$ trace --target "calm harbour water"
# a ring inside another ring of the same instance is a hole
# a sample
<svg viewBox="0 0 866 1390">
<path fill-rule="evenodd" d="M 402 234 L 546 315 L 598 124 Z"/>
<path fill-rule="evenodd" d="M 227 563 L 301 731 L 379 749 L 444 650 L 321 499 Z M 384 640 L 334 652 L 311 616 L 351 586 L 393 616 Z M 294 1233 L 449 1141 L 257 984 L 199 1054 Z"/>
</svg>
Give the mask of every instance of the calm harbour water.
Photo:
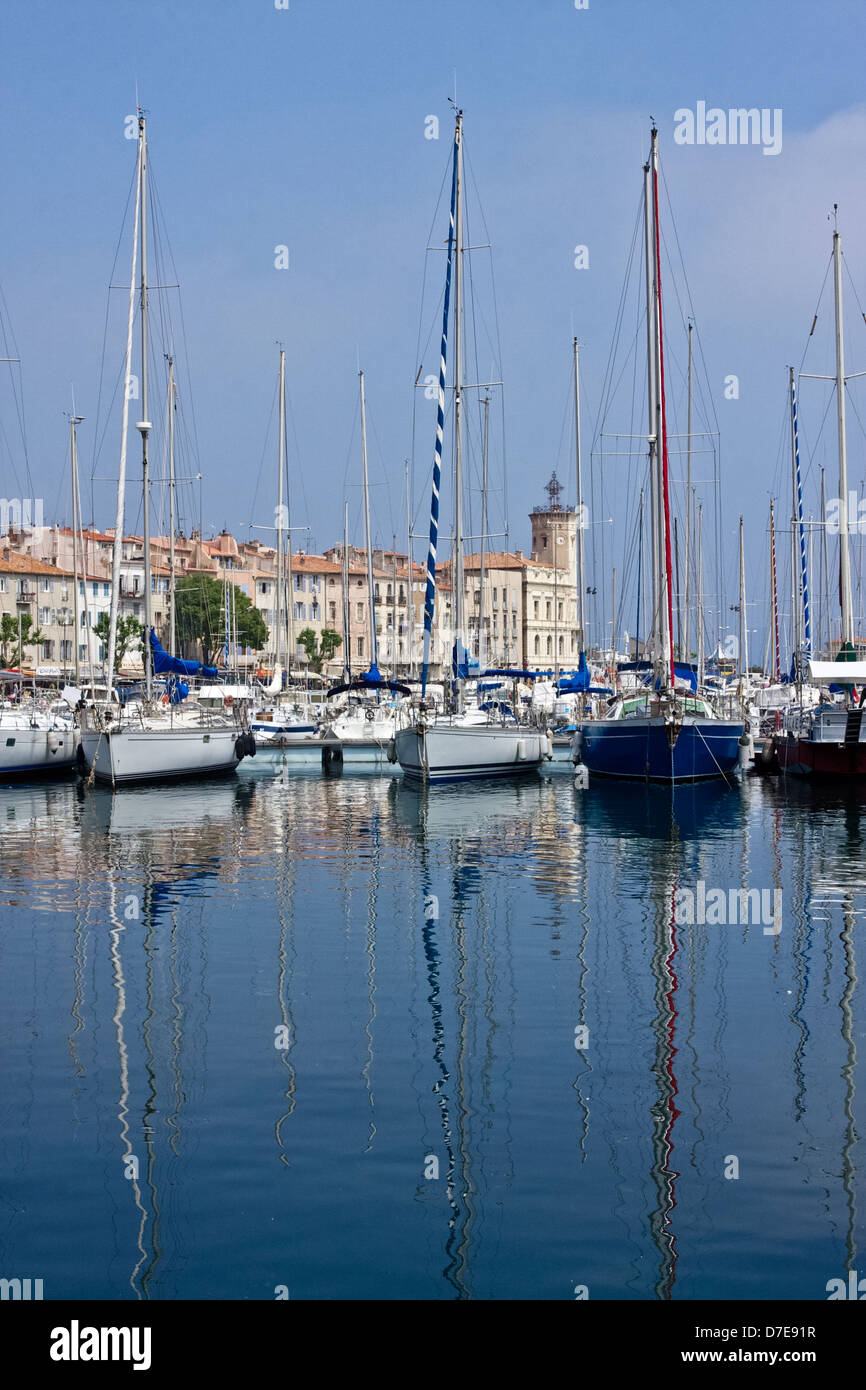
<svg viewBox="0 0 866 1390">
<path fill-rule="evenodd" d="M 0 1038 L 3 1054 L 0 1276 L 43 1278 L 45 1299 L 273 1299 L 282 1285 L 291 1299 L 571 1299 L 582 1285 L 592 1299 L 826 1299 L 826 1283 L 865 1262 L 856 1180 L 863 1161 L 862 994 L 857 965 L 866 907 L 866 792 L 841 795 L 769 780 L 677 790 L 597 784 L 577 793 L 567 770 L 517 783 L 411 790 L 393 775 L 292 773 L 283 785 L 262 757 L 230 779 L 204 785 L 85 792 L 75 783 L 0 789 Z M 719 888 L 782 889 L 781 931 L 752 922 L 676 922 L 675 903 Z"/>
</svg>

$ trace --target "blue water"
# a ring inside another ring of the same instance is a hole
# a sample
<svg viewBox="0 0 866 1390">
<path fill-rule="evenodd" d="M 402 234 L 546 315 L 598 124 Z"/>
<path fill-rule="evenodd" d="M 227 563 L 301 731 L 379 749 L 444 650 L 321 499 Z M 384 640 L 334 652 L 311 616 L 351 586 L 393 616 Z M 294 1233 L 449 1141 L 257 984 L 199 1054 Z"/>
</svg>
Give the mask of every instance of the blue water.
<svg viewBox="0 0 866 1390">
<path fill-rule="evenodd" d="M 45 1298 L 272 1300 L 281 1285 L 292 1299 L 573 1299 L 579 1285 L 594 1299 L 826 1299 L 826 1282 L 866 1263 L 858 1178 L 863 1165 L 863 992 L 856 960 L 864 951 L 866 793 L 833 794 L 787 782 L 670 789 L 598 783 L 578 793 L 567 771 L 513 784 L 407 789 L 395 775 L 291 773 L 283 786 L 261 757 L 228 780 L 197 786 L 82 792 L 75 783 L 0 789 L 0 1042 L 4 1059 L 0 1148 L 0 1276 L 43 1278 Z M 695 894 L 717 888 L 783 889 L 779 932 L 758 922 L 677 922 L 684 889 Z"/>
</svg>

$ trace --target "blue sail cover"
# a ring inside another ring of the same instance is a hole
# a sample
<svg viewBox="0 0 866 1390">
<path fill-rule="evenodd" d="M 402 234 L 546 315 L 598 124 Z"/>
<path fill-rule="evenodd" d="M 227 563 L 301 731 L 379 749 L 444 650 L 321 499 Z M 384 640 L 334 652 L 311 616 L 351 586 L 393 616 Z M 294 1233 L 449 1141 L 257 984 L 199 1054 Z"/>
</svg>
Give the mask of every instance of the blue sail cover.
<svg viewBox="0 0 866 1390">
<path fill-rule="evenodd" d="M 359 679 L 363 682 L 368 682 L 383 683 L 383 678 L 376 663 L 374 661 L 367 672 L 363 673 Z"/>
<path fill-rule="evenodd" d="M 170 674 L 180 676 L 201 676 L 207 679 L 216 679 L 218 675 L 217 669 L 194 661 L 186 661 L 170 655 L 166 652 L 157 638 L 154 629 L 150 629 L 150 642 L 153 656 L 154 672 L 158 674 Z"/>
<path fill-rule="evenodd" d="M 579 666 L 577 671 L 561 678 L 557 684 L 557 692 L 562 693 L 578 693 L 589 689 L 591 680 L 591 674 L 587 666 L 585 652 L 581 651 L 580 655 Z"/>
<path fill-rule="evenodd" d="M 473 672 L 477 674 L 481 670 L 477 658 L 472 657 L 463 644 L 455 642 L 452 652 L 452 679 L 457 680 L 464 680 L 472 678 Z"/>
</svg>

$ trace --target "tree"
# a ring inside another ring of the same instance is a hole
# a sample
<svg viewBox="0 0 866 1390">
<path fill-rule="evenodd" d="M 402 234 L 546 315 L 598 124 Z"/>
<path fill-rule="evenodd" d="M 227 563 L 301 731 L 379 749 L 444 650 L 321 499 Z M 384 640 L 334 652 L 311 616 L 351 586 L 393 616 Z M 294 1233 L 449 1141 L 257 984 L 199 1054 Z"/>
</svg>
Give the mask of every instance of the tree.
<svg viewBox="0 0 866 1390">
<path fill-rule="evenodd" d="M 118 618 L 115 643 L 115 672 L 119 670 L 124 656 L 132 640 L 140 638 L 143 631 L 142 624 L 133 616 Z M 102 612 L 92 629 L 94 634 L 107 648 L 110 636 L 110 615 L 106 612 Z"/>
<path fill-rule="evenodd" d="M 225 615 L 226 590 L 223 581 L 205 573 L 179 577 L 175 589 L 175 621 L 178 642 L 184 644 L 199 643 L 205 664 L 212 665 L 225 645 L 226 620 Z M 232 642 L 237 638 L 238 645 L 261 651 L 268 642 L 268 629 L 260 612 L 238 586 L 232 585 L 231 601 L 233 605 Z"/>
<path fill-rule="evenodd" d="M 342 645 L 342 639 L 336 631 L 326 628 L 322 630 L 320 644 L 314 630 L 310 628 L 304 628 L 298 635 L 297 642 L 304 647 L 310 666 L 317 673 L 321 672 L 323 664 L 331 659 L 338 647 Z"/>
<path fill-rule="evenodd" d="M 19 644 L 19 619 L 13 614 L 5 611 L 0 619 L 0 663 L 5 666 L 9 660 L 8 651 L 10 644 L 16 652 Z M 21 649 L 40 645 L 46 640 L 44 635 L 38 628 L 34 628 L 33 621 L 30 615 L 25 613 L 20 617 L 20 641 Z"/>
</svg>

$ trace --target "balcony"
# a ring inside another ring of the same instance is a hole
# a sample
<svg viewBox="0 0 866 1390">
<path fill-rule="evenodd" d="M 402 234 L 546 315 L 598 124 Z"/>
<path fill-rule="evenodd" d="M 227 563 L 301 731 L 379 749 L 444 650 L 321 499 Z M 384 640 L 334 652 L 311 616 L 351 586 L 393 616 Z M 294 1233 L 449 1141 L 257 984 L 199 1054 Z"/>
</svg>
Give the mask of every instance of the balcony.
<svg viewBox="0 0 866 1390">
<path fill-rule="evenodd" d="M 16 597 L 16 603 L 20 605 L 28 605 L 34 603 L 37 597 L 37 591 L 34 589 L 22 589 L 18 590 Z"/>
</svg>

